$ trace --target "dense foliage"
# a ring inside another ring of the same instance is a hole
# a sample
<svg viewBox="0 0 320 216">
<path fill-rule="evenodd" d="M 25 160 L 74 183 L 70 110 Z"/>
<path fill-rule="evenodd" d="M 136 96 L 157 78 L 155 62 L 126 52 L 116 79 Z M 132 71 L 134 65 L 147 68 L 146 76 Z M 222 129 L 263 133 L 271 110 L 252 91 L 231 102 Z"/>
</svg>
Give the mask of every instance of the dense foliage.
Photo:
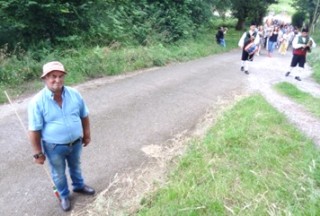
<svg viewBox="0 0 320 216">
<path fill-rule="evenodd" d="M 178 1 L 168 0 L 142 0 L 138 1 L 124 0 L 119 1 L 105 0 L 94 0 L 90 1 L 78 0 L 69 1 L 61 0 L 37 0 L 29 1 L 9 0 L 7 1 L 0 1 L 0 7 L 1 27 L 0 32 L 1 38 L 0 45 L 7 43 L 14 45 L 19 41 L 26 48 L 39 44 L 39 42 L 53 46 L 57 44 L 69 45 L 73 46 L 85 38 L 87 42 L 95 43 L 99 42 L 110 43 L 114 41 L 145 44 L 152 40 L 169 42 L 190 36 L 196 33 L 201 26 L 209 21 L 212 16 L 210 4 L 210 1 L 200 1 L 182 0 Z"/>
<path fill-rule="evenodd" d="M 0 0 L 0 90 L 4 86 L 21 86 L 23 83 L 37 79 L 40 70 L 40 65 L 49 60 L 64 60 L 68 67 L 84 75 L 77 76 L 75 82 L 88 78 L 92 78 L 104 74 L 113 74 L 124 70 L 120 61 L 127 61 L 135 65 L 133 69 L 163 64 L 165 60 L 160 56 L 152 57 L 151 63 L 146 60 L 142 63 L 136 55 L 129 53 L 120 54 L 120 56 L 131 56 L 122 60 L 118 55 L 127 47 L 134 46 L 156 47 L 156 49 L 163 50 L 163 46 L 177 42 L 183 39 L 189 39 L 201 34 L 203 30 L 217 30 L 217 25 L 223 24 L 213 15 L 215 11 L 224 18 L 231 6 L 232 0 L 104 0 L 5 0 Z M 110 62 L 111 68 L 105 65 L 106 61 Z M 119 49 L 119 53 L 114 52 Z M 148 59 L 149 55 L 144 57 Z"/>
<path fill-rule="evenodd" d="M 297 11 L 297 12 L 293 14 L 292 19 L 292 25 L 298 27 L 298 28 L 302 28 L 305 18 L 306 20 L 306 16 L 305 12 L 301 11 Z"/>
<path fill-rule="evenodd" d="M 1 44 L 10 42 L 13 44 L 20 42 L 26 47 L 30 46 L 30 44 L 42 41 L 55 44 L 61 38 L 79 34 L 83 31 L 88 31 L 90 23 L 87 22 L 88 12 L 93 2 L 82 0 L 67 1 L 63 0 L 44 0 L 46 1 L 40 0 L 31 1 L 25 0 L 9 0 L 7 1 L 0 1 L 1 33 Z"/>
<path fill-rule="evenodd" d="M 11 49 L 18 43 L 25 49 L 52 48 L 58 45 L 65 48 L 85 44 L 90 46 L 100 44 L 108 44 L 116 42 L 121 44 L 125 43 L 146 45 L 155 42 L 170 43 L 185 38 L 191 37 L 198 33 L 201 28 L 209 23 L 213 16 L 213 12 L 218 12 L 220 16 L 225 17 L 227 11 L 232 9 L 233 14 L 238 20 L 238 24 L 237 29 L 244 29 L 244 21 L 255 21 L 260 22 L 267 11 L 267 6 L 276 1 L 274 0 L 164 0 L 92 0 L 88 1 L 82 0 L 8 0 L 4 1 L 0 1 L 0 46 L 7 43 Z"/>
</svg>

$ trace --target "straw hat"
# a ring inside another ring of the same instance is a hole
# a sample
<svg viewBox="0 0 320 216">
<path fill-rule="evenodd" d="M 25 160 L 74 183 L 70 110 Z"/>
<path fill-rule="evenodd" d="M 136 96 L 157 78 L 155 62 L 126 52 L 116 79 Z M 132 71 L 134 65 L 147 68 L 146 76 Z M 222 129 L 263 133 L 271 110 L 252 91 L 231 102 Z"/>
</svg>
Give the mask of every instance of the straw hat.
<svg viewBox="0 0 320 216">
<path fill-rule="evenodd" d="M 66 74 L 68 72 L 66 72 L 62 63 L 58 61 L 51 61 L 53 62 L 49 62 L 43 65 L 43 74 L 42 72 L 41 78 L 43 78 L 48 74 L 53 71 L 60 71 Z"/>
</svg>

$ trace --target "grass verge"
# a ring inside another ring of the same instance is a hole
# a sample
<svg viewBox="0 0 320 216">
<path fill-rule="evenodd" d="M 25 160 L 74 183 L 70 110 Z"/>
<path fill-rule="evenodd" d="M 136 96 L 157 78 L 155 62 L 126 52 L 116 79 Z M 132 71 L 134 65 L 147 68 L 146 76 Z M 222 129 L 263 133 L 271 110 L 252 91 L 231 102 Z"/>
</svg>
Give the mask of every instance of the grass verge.
<svg viewBox="0 0 320 216">
<path fill-rule="evenodd" d="M 284 116 L 278 112 L 259 95 L 255 95 L 241 101 L 219 118 L 215 126 L 211 129 L 203 140 L 192 142 L 189 149 L 181 159 L 176 170 L 172 172 L 166 185 L 154 194 L 142 200 L 143 207 L 136 215 L 250 215 L 316 215 L 320 214 L 319 189 L 320 172 L 319 165 L 320 159 L 319 154 L 312 142 L 300 133 L 297 129 L 290 125 Z"/>
<path fill-rule="evenodd" d="M 315 115 L 315 116 L 320 117 L 320 109 L 319 111 L 320 103 L 320 99 L 314 97 L 308 93 L 302 91 L 298 89 L 295 85 L 286 82 L 283 82 L 279 83 L 274 86 L 277 91 L 291 98 L 298 103 L 301 104 L 306 107 L 307 110 Z"/>
<path fill-rule="evenodd" d="M 57 50 L 46 54 L 41 62 L 36 61 L 31 57 L 33 53 L 27 53 L 21 58 L 10 57 L 1 59 L 0 76 L 0 89 L 2 93 L 5 90 L 15 98 L 27 92 L 35 91 L 42 87 L 39 77 L 41 73 L 41 68 L 42 64 L 48 61 L 57 60 L 61 61 L 65 66 L 68 71 L 65 81 L 66 85 L 72 85 L 80 83 L 90 79 L 119 74 L 145 68 L 161 66 L 174 62 L 182 62 L 214 54 L 225 52 L 235 48 L 240 37 L 240 33 L 231 29 L 226 36 L 227 48 L 223 48 L 216 43 L 215 38 L 216 30 L 211 30 L 198 35 L 198 37 L 187 40 L 179 41 L 173 44 L 166 45 L 158 43 L 147 46 L 129 46 L 125 47 L 118 43 L 114 43 L 104 47 L 98 46 L 91 48 L 85 48 L 61 50 Z M 0 103 L 6 102 L 5 94 L 0 94 Z"/>
</svg>

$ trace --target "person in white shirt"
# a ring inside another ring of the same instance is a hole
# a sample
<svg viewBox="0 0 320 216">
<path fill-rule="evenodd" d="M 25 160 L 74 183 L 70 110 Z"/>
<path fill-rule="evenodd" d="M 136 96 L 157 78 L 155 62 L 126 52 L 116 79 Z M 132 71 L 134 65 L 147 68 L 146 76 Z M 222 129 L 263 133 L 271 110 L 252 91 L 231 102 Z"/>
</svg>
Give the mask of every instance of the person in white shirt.
<svg viewBox="0 0 320 216">
<path fill-rule="evenodd" d="M 259 41 L 260 43 L 260 37 L 256 28 L 256 24 L 254 23 L 253 22 L 250 26 L 249 31 L 243 33 L 243 34 L 238 43 L 239 47 L 243 48 L 242 49 L 241 63 L 241 67 L 240 70 L 245 72 L 245 74 L 249 74 L 249 70 L 248 72 L 249 67 L 248 63 L 249 61 L 253 61 L 254 54 L 258 51 Z"/>
<path fill-rule="evenodd" d="M 305 29 L 302 29 L 301 33 L 296 36 L 293 40 L 292 42 L 293 52 L 293 56 L 291 62 L 289 71 L 284 75 L 287 77 L 292 73 L 294 68 L 298 65 L 299 66 L 297 71 L 300 75 L 303 70 L 306 60 L 307 53 L 310 52 L 312 48 L 316 47 L 316 44 L 313 39 L 309 36 L 308 29 L 304 28 Z M 298 75 L 294 76 L 296 80 L 301 81 L 301 79 L 299 75 Z"/>
</svg>

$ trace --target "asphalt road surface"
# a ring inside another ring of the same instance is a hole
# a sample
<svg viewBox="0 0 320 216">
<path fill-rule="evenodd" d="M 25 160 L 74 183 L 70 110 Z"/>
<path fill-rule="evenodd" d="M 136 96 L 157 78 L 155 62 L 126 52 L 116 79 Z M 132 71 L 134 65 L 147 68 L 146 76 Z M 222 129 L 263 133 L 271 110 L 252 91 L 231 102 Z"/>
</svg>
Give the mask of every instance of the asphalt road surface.
<svg viewBox="0 0 320 216">
<path fill-rule="evenodd" d="M 116 174 L 136 169 L 143 163 L 151 159 L 140 148 L 151 144 L 160 145 L 185 130 L 192 130 L 199 120 L 218 99 L 233 100 L 236 93 L 247 90 L 248 76 L 240 71 L 240 49 L 223 54 L 211 56 L 184 63 L 172 64 L 168 66 L 130 73 L 125 75 L 94 80 L 75 87 L 82 93 L 90 110 L 92 133 L 92 143 L 83 150 L 82 163 L 83 173 L 87 184 L 95 188 L 97 192 L 104 190 Z M 50 180 L 42 167 L 33 163 L 31 146 L 24 130 L 15 114 L 14 109 L 18 112 L 26 128 L 27 126 L 27 104 L 31 98 L 24 98 L 13 102 L 13 107 L 8 104 L 0 106 L 0 192 L 0 215 L 60 215 L 69 213 L 63 213 L 52 191 Z M 72 205 L 80 208 L 92 199 L 76 194 L 71 194 Z"/>
</svg>

